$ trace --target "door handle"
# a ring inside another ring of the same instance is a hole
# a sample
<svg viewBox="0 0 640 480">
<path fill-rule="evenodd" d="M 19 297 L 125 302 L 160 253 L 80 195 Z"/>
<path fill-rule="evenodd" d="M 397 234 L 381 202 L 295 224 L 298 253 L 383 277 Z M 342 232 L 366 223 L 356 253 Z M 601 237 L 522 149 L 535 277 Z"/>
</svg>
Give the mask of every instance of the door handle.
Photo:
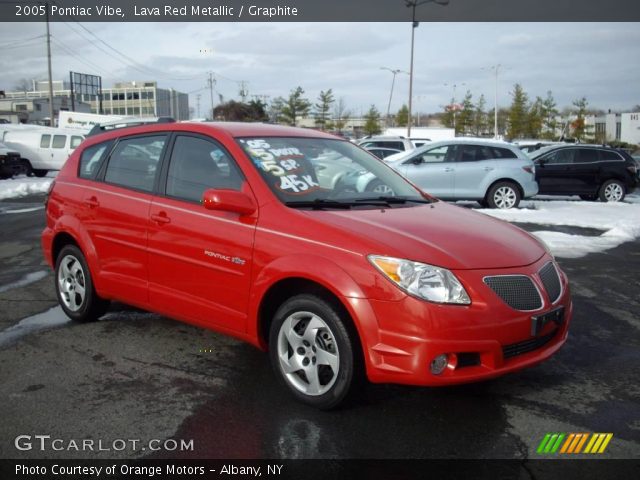
<svg viewBox="0 0 640 480">
<path fill-rule="evenodd" d="M 487 166 L 483 168 L 485 169 L 483 170 L 487 171 L 491 171 L 495 168 Z"/>
<path fill-rule="evenodd" d="M 94 196 L 84 200 L 84 203 L 91 208 L 95 208 L 99 206 L 100 204 L 96 197 Z"/>
<path fill-rule="evenodd" d="M 165 224 L 170 223 L 170 219 L 166 214 L 165 212 L 161 212 L 158 214 L 153 214 L 149 217 L 158 224 Z"/>
<path fill-rule="evenodd" d="M 448 168 L 450 167 L 444 169 L 445 172 L 451 172 L 455 170 L 452 168 Z"/>
</svg>

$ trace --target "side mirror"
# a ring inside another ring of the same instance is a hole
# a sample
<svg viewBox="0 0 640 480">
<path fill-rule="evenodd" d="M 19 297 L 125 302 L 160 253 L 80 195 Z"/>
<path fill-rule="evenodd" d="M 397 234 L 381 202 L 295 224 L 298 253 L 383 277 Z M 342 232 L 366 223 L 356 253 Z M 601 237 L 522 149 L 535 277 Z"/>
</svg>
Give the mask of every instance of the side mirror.
<svg viewBox="0 0 640 480">
<path fill-rule="evenodd" d="M 253 199 L 245 193 L 239 191 L 223 189 L 208 189 L 203 194 L 202 203 L 206 209 L 213 210 L 234 212 L 243 215 L 249 215 L 256 211 L 257 207 Z"/>
</svg>

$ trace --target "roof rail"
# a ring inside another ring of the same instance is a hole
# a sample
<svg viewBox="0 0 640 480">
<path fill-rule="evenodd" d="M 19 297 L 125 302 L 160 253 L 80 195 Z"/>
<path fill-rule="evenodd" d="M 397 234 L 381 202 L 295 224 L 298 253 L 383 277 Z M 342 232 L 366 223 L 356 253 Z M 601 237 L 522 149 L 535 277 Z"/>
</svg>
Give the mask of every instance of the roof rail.
<svg viewBox="0 0 640 480">
<path fill-rule="evenodd" d="M 143 117 L 141 118 L 128 118 L 97 124 L 85 135 L 87 137 L 113 130 L 138 126 L 151 124 L 174 123 L 175 119 L 168 117 Z"/>
</svg>

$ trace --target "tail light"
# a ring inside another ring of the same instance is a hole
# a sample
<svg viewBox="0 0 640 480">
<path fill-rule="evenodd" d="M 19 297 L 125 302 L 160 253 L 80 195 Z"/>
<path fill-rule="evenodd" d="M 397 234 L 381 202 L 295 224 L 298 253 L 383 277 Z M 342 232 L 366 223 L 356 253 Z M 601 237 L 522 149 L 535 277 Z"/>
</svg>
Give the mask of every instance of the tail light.
<svg viewBox="0 0 640 480">
<path fill-rule="evenodd" d="M 535 175 L 535 166 L 531 165 L 532 166 L 526 166 L 522 167 L 522 169 L 529 173 L 533 175 Z"/>
<path fill-rule="evenodd" d="M 632 175 L 635 175 L 638 171 L 638 169 L 636 165 L 629 165 L 628 164 L 627 169 Z"/>
<path fill-rule="evenodd" d="M 46 193 L 44 201 L 45 209 L 47 209 L 49 199 L 55 184 L 55 180 L 52 180 L 50 185 Z"/>
</svg>

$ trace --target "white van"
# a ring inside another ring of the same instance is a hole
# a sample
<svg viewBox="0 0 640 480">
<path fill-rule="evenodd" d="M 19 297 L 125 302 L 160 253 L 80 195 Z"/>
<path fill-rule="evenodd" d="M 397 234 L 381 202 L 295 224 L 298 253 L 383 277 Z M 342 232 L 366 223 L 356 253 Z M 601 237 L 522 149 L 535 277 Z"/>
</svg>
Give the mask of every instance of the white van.
<svg viewBox="0 0 640 480">
<path fill-rule="evenodd" d="M 39 177 L 45 176 L 49 170 L 60 170 L 69 156 L 81 143 L 85 136 L 76 130 L 45 127 L 31 129 L 9 130 L 4 132 L 2 141 L 10 148 L 19 152 L 28 173 L 32 173 Z"/>
</svg>

